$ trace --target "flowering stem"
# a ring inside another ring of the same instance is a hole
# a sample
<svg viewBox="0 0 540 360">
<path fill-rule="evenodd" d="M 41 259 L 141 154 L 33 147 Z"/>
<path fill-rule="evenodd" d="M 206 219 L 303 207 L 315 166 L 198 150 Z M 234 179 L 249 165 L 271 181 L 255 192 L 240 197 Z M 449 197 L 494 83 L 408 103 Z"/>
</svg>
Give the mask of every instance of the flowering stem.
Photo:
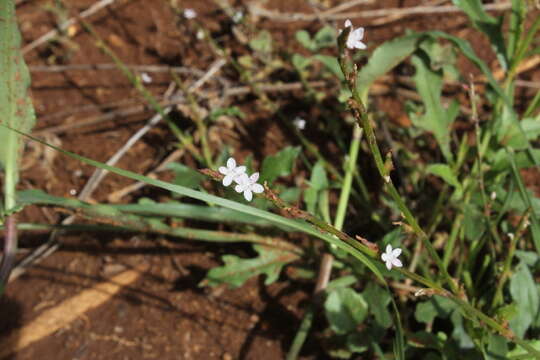
<svg viewBox="0 0 540 360">
<path fill-rule="evenodd" d="M 424 231 L 420 227 L 395 187 L 390 177 L 390 167 L 386 166 L 378 146 L 375 134 L 366 110 L 364 106 L 356 85 L 357 73 L 356 68 L 349 72 L 347 69 L 344 47 L 340 46 L 339 64 L 344 75 L 348 86 L 352 94 L 352 98 L 349 100 L 349 104 L 360 127 L 364 130 L 370 151 L 380 175 L 387 184 L 387 191 L 396 203 L 406 221 L 411 227 L 413 231 L 421 240 L 452 290 L 456 295 L 459 291 L 457 286 L 445 268 L 441 259 L 435 250 Z"/>
</svg>

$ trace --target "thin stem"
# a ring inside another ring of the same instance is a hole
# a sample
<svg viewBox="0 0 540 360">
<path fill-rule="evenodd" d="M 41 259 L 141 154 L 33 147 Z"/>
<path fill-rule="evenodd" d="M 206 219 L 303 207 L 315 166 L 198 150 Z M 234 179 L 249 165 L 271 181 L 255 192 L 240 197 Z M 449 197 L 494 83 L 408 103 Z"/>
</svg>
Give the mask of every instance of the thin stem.
<svg viewBox="0 0 540 360">
<path fill-rule="evenodd" d="M 4 237 L 4 254 L 2 259 L 2 263 L 0 267 L 0 295 L 3 293 L 4 287 L 7 283 L 14 263 L 17 251 L 17 237 L 16 214 L 12 214 L 7 216 L 5 220 Z"/>
</svg>

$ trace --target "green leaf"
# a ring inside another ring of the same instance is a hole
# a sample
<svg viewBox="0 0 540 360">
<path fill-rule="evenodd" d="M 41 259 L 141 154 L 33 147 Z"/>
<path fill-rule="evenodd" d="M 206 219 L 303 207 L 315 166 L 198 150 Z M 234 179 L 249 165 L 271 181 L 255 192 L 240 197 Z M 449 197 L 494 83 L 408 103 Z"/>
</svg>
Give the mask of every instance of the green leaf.
<svg viewBox="0 0 540 360">
<path fill-rule="evenodd" d="M 209 271 L 203 283 L 204 285 L 215 286 L 221 284 L 228 284 L 234 287 L 240 287 L 249 279 L 264 273 L 267 276 L 264 284 L 269 285 L 277 280 L 284 265 L 296 260 L 299 256 L 274 248 L 266 247 L 262 245 L 254 245 L 253 247 L 260 256 L 250 259 L 244 259 L 234 255 L 226 255 L 222 257 L 224 266 L 214 268 Z"/>
<path fill-rule="evenodd" d="M 483 215 L 480 209 L 473 203 L 469 203 L 464 206 L 464 233 L 466 238 L 471 241 L 477 240 L 486 229 L 486 226 Z"/>
<path fill-rule="evenodd" d="M 209 119 L 213 121 L 217 120 L 219 117 L 224 116 L 235 116 L 239 118 L 244 119 L 246 114 L 242 112 L 239 107 L 234 106 L 230 106 L 232 107 L 218 108 L 214 109 L 209 115 Z"/>
<path fill-rule="evenodd" d="M 171 163 L 167 165 L 167 169 L 171 170 L 175 173 L 175 177 L 172 183 L 190 188 L 198 188 L 202 180 L 205 179 L 205 176 L 189 167 L 186 166 L 180 163 Z"/>
<path fill-rule="evenodd" d="M 487 349 L 486 354 L 486 360 L 506 360 L 508 351 L 508 344 L 507 340 L 503 337 L 498 335 L 490 334 L 489 336 Z"/>
<path fill-rule="evenodd" d="M 461 188 L 461 184 L 449 166 L 445 164 L 430 164 L 426 169 L 427 172 L 437 176 L 443 179 L 447 183 L 459 189 Z"/>
<path fill-rule="evenodd" d="M 427 323 L 431 323 L 436 317 L 443 318 L 448 318 L 453 311 L 458 307 L 452 300 L 435 294 L 430 300 L 423 302 L 418 303 L 416 307 L 415 314 L 415 318 L 418 322 Z"/>
<path fill-rule="evenodd" d="M 339 65 L 337 58 L 335 56 L 331 56 L 318 54 L 313 57 L 324 64 L 328 70 L 329 70 L 337 77 L 341 80 L 344 80 L 344 76 Z"/>
<path fill-rule="evenodd" d="M 301 30 L 296 32 L 295 36 L 297 41 L 308 50 L 314 51 L 316 47 L 315 43 L 311 40 L 310 34 L 305 30 Z"/>
<path fill-rule="evenodd" d="M 14 1 L 0 0 L 0 123 L 23 132 L 29 132 L 35 123 L 35 115 L 31 98 L 29 94 L 30 76 L 20 49 L 21 37 L 17 24 Z M 18 181 L 19 170 L 18 166 L 22 143 L 18 134 L 6 128 L 0 128 L 0 165 L 5 170 L 4 183 L 4 209 L 8 212 L 15 204 L 15 187 Z"/>
<path fill-rule="evenodd" d="M 367 64 L 363 66 L 358 74 L 357 84 L 359 92 L 363 100 L 366 99 L 369 89 L 376 79 L 388 72 L 413 53 L 417 48 L 419 40 L 425 35 L 421 33 L 415 33 L 385 42 L 376 49 L 370 57 Z"/>
<path fill-rule="evenodd" d="M 298 54 L 294 54 L 292 57 L 292 63 L 295 68 L 299 71 L 301 71 L 311 64 L 311 60 L 312 62 L 311 58 L 308 58 Z"/>
<path fill-rule="evenodd" d="M 414 125 L 432 133 L 437 141 L 443 154 L 449 163 L 452 159 L 452 155 L 450 149 L 450 127 L 457 116 L 459 111 L 459 104 L 454 100 L 446 110 L 441 103 L 442 87 L 443 83 L 442 78 L 442 71 L 434 71 L 429 66 L 429 61 L 425 55 L 420 54 L 413 56 L 411 60 L 417 70 L 414 76 L 418 92 L 422 98 L 425 108 L 425 114 L 418 116 L 412 113 L 411 120 Z"/>
<path fill-rule="evenodd" d="M 311 177 L 309 183 L 309 187 L 304 193 L 304 200 L 306 204 L 309 213 L 316 214 L 317 203 L 319 198 L 319 193 L 324 190 L 328 188 L 329 185 L 323 161 L 318 161 L 315 165 L 312 170 Z"/>
<path fill-rule="evenodd" d="M 332 330 L 338 334 L 343 334 L 355 331 L 357 325 L 362 323 L 367 315 L 368 309 L 368 304 L 361 295 L 350 288 L 337 288 L 328 295 L 324 305 L 326 316 Z"/>
<path fill-rule="evenodd" d="M 362 294 L 370 306 L 369 308 L 369 312 L 374 315 L 376 322 L 383 328 L 389 328 L 392 324 L 392 318 L 390 313 L 388 309 L 388 305 L 390 304 L 391 300 L 390 294 L 384 289 L 377 285 L 373 282 L 369 282 L 366 288 Z"/>
<path fill-rule="evenodd" d="M 503 36 L 502 25 L 502 17 L 495 18 L 486 13 L 480 0 L 453 0 L 454 4 L 462 9 L 470 18 L 474 26 L 487 35 L 496 53 L 498 59 L 504 69 L 508 69 L 509 65 Z"/>
<path fill-rule="evenodd" d="M 318 31 L 314 37 L 315 50 L 319 50 L 326 47 L 331 47 L 335 46 L 336 40 L 336 31 L 334 27 L 329 25 L 326 25 Z"/>
<path fill-rule="evenodd" d="M 352 255 L 370 269 L 382 283 L 386 283 L 381 271 L 375 263 L 375 261 L 366 255 L 358 248 L 343 241 L 338 240 L 335 236 L 320 231 L 304 221 L 290 219 L 257 208 L 205 193 L 145 176 L 126 170 L 105 164 L 79 155 L 62 149 L 30 135 L 19 131 L 15 129 L 10 129 L 13 131 L 70 157 L 89 165 L 94 166 L 124 177 L 151 185 L 195 199 L 220 206 L 259 218 L 266 220 L 276 225 L 287 226 L 295 230 L 303 232 L 312 236 L 323 240 Z M 6 127 L 2 123 L 0 126 Z"/>
<path fill-rule="evenodd" d="M 258 33 L 256 37 L 252 39 L 249 43 L 250 47 L 255 51 L 258 51 L 264 53 L 270 53 L 272 50 L 272 37 L 270 33 L 266 30 L 263 30 Z"/>
<path fill-rule="evenodd" d="M 291 174 L 293 167 L 297 157 L 300 152 L 301 148 L 288 146 L 276 154 L 266 157 L 262 163 L 260 181 L 262 184 L 265 180 L 270 184 L 276 179 L 281 176 L 287 176 Z"/>
<path fill-rule="evenodd" d="M 524 334 L 538 314 L 540 303 L 539 293 L 529 269 L 523 262 L 519 263 L 510 279 L 510 292 L 514 301 L 517 305 L 518 309 L 517 315 L 509 322 L 511 329 L 515 332 L 518 337 L 523 337 Z"/>
<path fill-rule="evenodd" d="M 509 360 L 510 359 L 515 358 L 519 358 L 519 360 L 536 360 L 534 356 L 529 356 L 531 357 L 523 356 L 528 354 L 529 352 L 522 347 L 518 345 L 518 346 L 507 354 Z M 526 342 L 534 348 L 540 351 L 540 340 L 531 340 Z"/>
<path fill-rule="evenodd" d="M 529 141 L 536 140 L 540 135 L 540 119 L 530 118 L 526 118 L 519 122 L 518 121 L 516 112 L 508 111 L 508 107 L 504 107 L 501 119 L 501 125 L 497 127 L 497 138 L 502 146 L 508 146 L 516 150 L 528 149 Z"/>
</svg>

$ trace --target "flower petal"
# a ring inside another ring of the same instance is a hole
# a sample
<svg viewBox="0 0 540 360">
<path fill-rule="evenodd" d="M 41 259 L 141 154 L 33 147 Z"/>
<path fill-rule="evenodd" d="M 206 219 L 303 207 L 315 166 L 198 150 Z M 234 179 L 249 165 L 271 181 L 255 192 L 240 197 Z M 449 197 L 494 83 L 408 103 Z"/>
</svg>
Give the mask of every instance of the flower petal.
<svg viewBox="0 0 540 360">
<path fill-rule="evenodd" d="M 249 179 L 247 175 L 248 174 L 243 173 L 235 177 L 234 179 L 237 184 L 243 185 L 249 183 Z"/>
<path fill-rule="evenodd" d="M 250 189 L 246 189 L 243 194 L 245 199 L 248 201 L 251 201 L 253 197 L 252 191 Z"/>
<path fill-rule="evenodd" d="M 236 192 L 241 193 L 245 190 L 244 189 L 242 185 L 238 184 L 239 185 L 236 185 L 234 189 L 235 189 Z"/>
<path fill-rule="evenodd" d="M 236 166 L 236 162 L 234 158 L 230 157 L 227 161 L 227 167 L 230 169 L 234 169 Z"/>
<path fill-rule="evenodd" d="M 218 170 L 221 174 L 226 175 L 227 175 L 229 171 L 228 168 L 221 166 L 221 168 L 220 166 Z"/>
<path fill-rule="evenodd" d="M 399 259 L 395 258 L 392 261 L 392 265 L 398 267 L 402 267 L 403 265 L 401 261 Z"/>
<path fill-rule="evenodd" d="M 251 191 L 253 191 L 255 193 L 263 193 L 264 191 L 264 187 L 260 184 L 256 183 L 251 186 Z"/>
<path fill-rule="evenodd" d="M 223 178 L 223 182 L 222 182 L 224 186 L 228 186 L 232 183 L 234 176 L 230 174 L 228 175 L 227 175 Z"/>
<path fill-rule="evenodd" d="M 381 255 L 381 259 L 386 262 L 388 261 L 389 257 L 390 256 L 386 253 L 384 253 Z"/>
<path fill-rule="evenodd" d="M 350 20 L 348 19 L 344 22 L 344 26 L 347 27 L 352 27 L 352 24 Z"/>
<path fill-rule="evenodd" d="M 252 174 L 249 179 L 250 179 L 251 183 L 256 183 L 259 178 L 259 172 L 256 172 Z"/>
<path fill-rule="evenodd" d="M 358 27 L 360 28 L 355 29 L 353 33 L 354 39 L 358 41 L 363 39 L 364 35 L 364 28 L 362 27 Z"/>
<path fill-rule="evenodd" d="M 392 248 L 391 244 L 388 244 L 386 247 L 386 253 L 389 255 L 393 254 L 392 253 Z"/>
<path fill-rule="evenodd" d="M 387 261 L 386 264 L 387 269 L 390 270 L 392 269 L 392 263 L 391 261 Z"/>
<path fill-rule="evenodd" d="M 396 258 L 399 257 L 402 252 L 402 249 L 398 248 L 392 250 L 392 256 Z"/>
<path fill-rule="evenodd" d="M 246 166 L 238 166 L 237 168 L 236 166 L 235 172 L 239 175 L 240 175 L 246 172 Z"/>
</svg>

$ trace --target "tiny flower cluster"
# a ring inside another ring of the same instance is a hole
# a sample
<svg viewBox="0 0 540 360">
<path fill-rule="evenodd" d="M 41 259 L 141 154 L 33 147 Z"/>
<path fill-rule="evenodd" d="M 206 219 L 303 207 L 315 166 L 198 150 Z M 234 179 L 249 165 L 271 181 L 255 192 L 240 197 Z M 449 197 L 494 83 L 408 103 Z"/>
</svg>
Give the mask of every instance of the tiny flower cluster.
<svg viewBox="0 0 540 360">
<path fill-rule="evenodd" d="M 227 161 L 226 167 L 219 167 L 219 172 L 224 175 L 222 182 L 224 186 L 228 186 L 232 184 L 233 180 L 236 184 L 235 191 L 239 193 L 243 193 L 244 198 L 248 201 L 251 201 L 253 197 L 253 193 L 261 193 L 265 190 L 262 185 L 257 183 L 260 174 L 257 171 L 250 176 L 246 173 L 246 166 L 237 166 L 235 159 L 231 157 Z"/>
</svg>

